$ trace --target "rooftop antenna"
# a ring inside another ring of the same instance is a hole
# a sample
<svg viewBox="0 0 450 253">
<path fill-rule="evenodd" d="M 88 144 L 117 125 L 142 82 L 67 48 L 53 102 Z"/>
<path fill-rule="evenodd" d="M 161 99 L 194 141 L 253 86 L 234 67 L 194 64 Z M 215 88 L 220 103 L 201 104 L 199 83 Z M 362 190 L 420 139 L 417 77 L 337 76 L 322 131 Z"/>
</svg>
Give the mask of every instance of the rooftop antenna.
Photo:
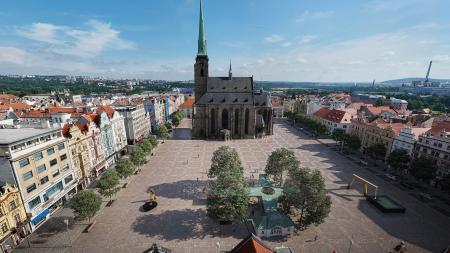
<svg viewBox="0 0 450 253">
<path fill-rule="evenodd" d="M 428 69 L 425 80 L 425 82 L 429 82 L 429 76 L 432 64 L 432 61 L 430 61 Z"/>
</svg>

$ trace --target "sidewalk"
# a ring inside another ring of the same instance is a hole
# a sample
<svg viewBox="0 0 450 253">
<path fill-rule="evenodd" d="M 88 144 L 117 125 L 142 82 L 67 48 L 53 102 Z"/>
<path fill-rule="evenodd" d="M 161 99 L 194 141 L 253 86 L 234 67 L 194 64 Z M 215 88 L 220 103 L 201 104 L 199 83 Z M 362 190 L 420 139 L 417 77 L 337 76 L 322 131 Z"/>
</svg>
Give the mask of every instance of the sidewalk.
<svg viewBox="0 0 450 253">
<path fill-rule="evenodd" d="M 87 220 L 79 222 L 75 221 L 73 212 L 70 206 L 70 201 L 58 210 L 43 224 L 18 246 L 13 250 L 14 252 L 47 253 L 63 253 L 67 251 L 83 232 L 88 224 Z M 103 213 L 105 207 L 109 200 L 108 198 L 102 198 L 102 203 L 99 211 L 91 221 L 95 220 L 95 218 Z M 98 191 L 95 187 L 97 181 L 93 181 L 88 187 L 89 190 Z M 128 184 L 132 183 L 136 175 L 134 174 L 128 178 Z M 121 187 L 125 184 L 126 180 L 122 179 L 121 180 L 118 187 Z M 156 152 L 158 148 L 154 148 L 152 152 Z M 68 225 L 66 225 L 65 220 L 68 220 Z M 116 194 L 120 194 L 120 190 L 119 192 Z"/>
</svg>

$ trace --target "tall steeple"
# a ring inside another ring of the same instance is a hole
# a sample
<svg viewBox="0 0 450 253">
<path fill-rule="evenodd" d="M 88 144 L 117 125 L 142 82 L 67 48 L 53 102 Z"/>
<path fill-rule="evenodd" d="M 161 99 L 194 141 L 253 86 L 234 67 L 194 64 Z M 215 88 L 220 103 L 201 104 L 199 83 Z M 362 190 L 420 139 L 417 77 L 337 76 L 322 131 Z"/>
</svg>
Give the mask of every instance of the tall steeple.
<svg viewBox="0 0 450 253">
<path fill-rule="evenodd" d="M 203 11 L 202 2 L 202 0 L 200 0 L 200 10 L 199 29 L 198 47 L 198 51 L 197 55 L 207 55 L 207 47 L 205 35 Z"/>
<path fill-rule="evenodd" d="M 231 60 L 230 58 L 229 72 L 229 79 L 233 78 L 232 77 L 232 69 Z"/>
</svg>

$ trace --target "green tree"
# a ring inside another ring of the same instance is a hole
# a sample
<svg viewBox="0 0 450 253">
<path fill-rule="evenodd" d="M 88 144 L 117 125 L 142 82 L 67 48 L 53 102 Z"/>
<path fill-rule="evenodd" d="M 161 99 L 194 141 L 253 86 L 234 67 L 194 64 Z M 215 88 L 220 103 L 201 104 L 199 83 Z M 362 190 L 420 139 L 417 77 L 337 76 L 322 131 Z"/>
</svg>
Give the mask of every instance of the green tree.
<svg viewBox="0 0 450 253">
<path fill-rule="evenodd" d="M 117 172 L 113 170 L 108 170 L 103 174 L 98 182 L 97 186 L 99 189 L 99 193 L 105 197 L 109 197 L 110 201 L 111 201 L 113 195 L 117 193 L 118 192 L 120 188 L 118 187 L 120 178 Z"/>
<path fill-rule="evenodd" d="M 247 212 L 249 198 L 247 189 L 239 156 L 235 150 L 230 148 L 220 147 L 220 152 L 214 152 L 211 169 L 210 169 L 209 175 L 215 175 L 215 180 L 210 183 L 210 189 L 207 195 L 207 212 L 210 217 L 219 221 L 229 221 L 239 223 L 244 222 Z M 224 166 L 221 168 L 217 168 L 220 166 Z"/>
<path fill-rule="evenodd" d="M 170 122 L 167 122 L 165 125 L 165 126 L 168 130 L 172 129 L 172 126 Z"/>
<path fill-rule="evenodd" d="M 77 193 L 74 197 L 72 201 L 71 206 L 75 215 L 75 219 L 81 221 L 87 218 L 89 223 L 90 223 L 91 218 L 95 216 L 95 215 L 100 209 L 101 204 L 102 200 L 100 196 L 96 193 L 90 190 L 82 190 Z"/>
<path fill-rule="evenodd" d="M 133 164 L 139 169 L 141 165 L 145 163 L 146 161 L 146 154 L 144 150 L 140 147 L 136 147 L 138 148 L 134 149 L 130 155 L 130 159 Z"/>
<path fill-rule="evenodd" d="M 305 228 L 312 224 L 318 224 L 323 223 L 325 218 L 329 215 L 331 204 L 331 199 L 326 193 L 324 179 L 318 170 L 311 171 L 309 168 L 298 168 L 293 170 L 289 171 L 289 176 L 283 187 L 283 196 L 280 200 L 283 207 L 284 207 L 282 211 L 289 213 L 294 209 L 299 215 L 299 222 L 301 227 Z"/>
<path fill-rule="evenodd" d="M 386 154 L 387 150 L 385 146 L 381 143 L 377 143 L 368 147 L 368 148 L 367 152 L 369 156 L 376 160 L 383 160 Z"/>
<path fill-rule="evenodd" d="M 332 137 L 336 142 L 340 142 L 344 140 L 345 135 L 345 131 L 342 129 L 335 129 L 332 133 Z"/>
<path fill-rule="evenodd" d="M 160 125 L 159 128 L 159 133 L 160 137 L 163 139 L 163 143 L 168 137 L 168 133 L 169 135 L 167 127 L 164 125 Z"/>
<path fill-rule="evenodd" d="M 385 105 L 385 101 L 382 97 L 378 97 L 380 98 L 377 98 L 375 105 L 376 103 L 376 106 L 384 106 Z"/>
<path fill-rule="evenodd" d="M 235 169 L 239 169 L 243 173 L 243 168 L 238 154 L 236 150 L 227 146 L 220 146 L 215 152 L 214 150 L 213 156 L 211 160 L 211 165 L 210 169 L 208 173 L 208 177 L 211 178 L 217 177 L 221 172 L 225 171 L 229 171 Z"/>
<path fill-rule="evenodd" d="M 410 159 L 410 157 L 407 151 L 403 149 L 396 149 L 393 151 L 388 155 L 387 162 L 391 167 L 397 170 L 401 170 L 406 169 Z"/>
<path fill-rule="evenodd" d="M 121 177 L 125 179 L 132 175 L 135 169 L 135 165 L 128 159 L 124 158 L 120 158 L 117 162 L 115 168 L 120 177 Z"/>
<path fill-rule="evenodd" d="M 446 175 L 440 183 L 441 189 L 446 192 L 449 193 L 450 193 L 450 174 Z"/>
<path fill-rule="evenodd" d="M 153 147 L 157 147 L 157 146 L 159 143 L 155 135 L 150 135 L 148 138 L 148 139 L 152 145 Z"/>
<path fill-rule="evenodd" d="M 151 141 L 148 139 L 143 140 L 141 143 L 140 142 L 138 146 L 145 152 L 146 155 L 151 154 L 151 152 L 153 148 Z"/>
<path fill-rule="evenodd" d="M 272 152 L 267 161 L 265 169 L 265 173 L 269 176 L 271 176 L 274 183 L 281 186 L 283 183 L 283 174 L 293 169 L 297 169 L 300 163 L 296 158 L 293 152 L 285 148 L 281 148 Z"/>
<path fill-rule="evenodd" d="M 353 135 L 346 138 L 346 145 L 351 149 L 356 150 L 360 148 L 361 144 L 361 142 L 358 136 L 353 136 Z"/>
<path fill-rule="evenodd" d="M 424 158 L 417 158 L 419 159 L 415 159 L 411 162 L 409 170 L 411 175 L 415 178 L 424 182 L 429 183 L 430 180 L 434 178 L 434 174 L 436 170 L 436 168 L 432 160 Z"/>
</svg>

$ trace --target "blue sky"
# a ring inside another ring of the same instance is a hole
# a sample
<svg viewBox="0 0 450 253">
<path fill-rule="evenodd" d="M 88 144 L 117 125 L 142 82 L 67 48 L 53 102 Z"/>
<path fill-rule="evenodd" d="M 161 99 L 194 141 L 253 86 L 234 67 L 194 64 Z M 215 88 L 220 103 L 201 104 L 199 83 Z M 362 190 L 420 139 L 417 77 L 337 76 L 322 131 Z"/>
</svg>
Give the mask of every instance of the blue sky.
<svg viewBox="0 0 450 253">
<path fill-rule="evenodd" d="M 226 75 L 228 62 L 232 59 L 234 75 L 254 75 L 256 80 L 307 81 L 361 81 L 382 80 L 414 76 L 424 76 L 429 59 L 434 61 L 431 76 L 435 78 L 450 78 L 450 0 L 343 0 L 337 1 L 303 0 L 204 0 L 204 8 L 211 75 Z M 193 66 L 197 45 L 199 0 L 139 0 L 89 1 L 85 0 L 69 1 L 46 0 L 34 1 L 17 0 L 0 2 L 0 74 L 59 74 L 182 80 L 193 80 Z"/>
</svg>

